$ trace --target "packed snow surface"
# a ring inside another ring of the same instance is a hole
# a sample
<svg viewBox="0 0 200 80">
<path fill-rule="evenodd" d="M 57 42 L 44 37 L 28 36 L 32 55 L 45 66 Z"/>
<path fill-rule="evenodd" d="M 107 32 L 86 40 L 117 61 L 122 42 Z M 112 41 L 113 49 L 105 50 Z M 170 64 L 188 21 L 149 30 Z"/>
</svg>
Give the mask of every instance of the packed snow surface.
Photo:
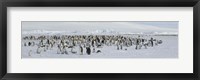
<svg viewBox="0 0 200 80">
<path fill-rule="evenodd" d="M 118 51 L 116 46 L 105 46 L 98 48 L 95 47 L 95 50 L 99 50 L 101 51 L 100 53 L 92 52 L 91 51 L 91 55 L 87 55 L 85 47 L 83 50 L 83 55 L 81 55 L 79 46 L 74 48 L 77 52 L 78 53 L 74 53 L 70 52 L 72 50 L 67 48 L 68 54 L 58 54 L 58 49 L 56 46 L 46 51 L 44 51 L 39 54 L 36 53 L 38 47 L 36 46 L 23 46 L 23 43 L 31 41 L 34 41 L 36 44 L 40 41 L 38 40 L 22 40 L 22 58 L 178 58 L 178 38 L 177 33 L 169 33 L 165 32 L 163 33 L 159 33 L 153 32 L 152 34 L 155 34 L 153 35 L 144 35 L 142 36 L 148 39 L 149 39 L 152 37 L 156 39 L 162 40 L 162 44 L 158 44 L 157 46 L 149 47 L 148 46 L 146 50 L 143 46 L 141 49 L 136 50 L 135 47 L 136 47 L 135 45 L 128 47 L 123 47 L 123 49 Z M 55 35 L 68 34 L 72 35 L 72 34 L 76 35 L 76 33 L 79 34 L 75 31 L 74 33 L 70 32 L 61 32 L 53 31 L 55 32 L 49 31 L 45 31 L 40 30 L 36 31 L 22 32 L 22 36 L 33 35 Z M 82 34 L 105 34 L 109 35 L 118 34 L 116 35 L 120 34 L 124 35 L 122 33 L 111 30 L 95 30 L 97 31 L 85 32 L 79 32 Z M 137 34 L 135 33 L 123 33 L 126 34 Z M 137 33 L 140 35 L 144 33 Z M 132 35 L 125 35 L 128 36 L 134 36 Z M 149 34 L 151 33 L 145 33 L 146 34 Z M 91 50 L 93 49 L 92 47 Z M 158 34 L 160 35 L 157 35 Z"/>
</svg>

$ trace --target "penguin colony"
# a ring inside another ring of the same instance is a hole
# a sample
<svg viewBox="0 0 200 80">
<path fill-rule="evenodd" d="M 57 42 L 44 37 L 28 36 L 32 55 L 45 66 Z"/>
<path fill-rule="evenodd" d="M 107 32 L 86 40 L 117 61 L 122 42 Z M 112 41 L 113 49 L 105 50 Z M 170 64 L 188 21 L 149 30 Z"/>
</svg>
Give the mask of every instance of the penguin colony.
<svg viewBox="0 0 200 80">
<path fill-rule="evenodd" d="M 147 38 L 149 39 L 143 37 L 143 36 L 138 35 L 134 37 L 122 35 L 60 35 L 62 36 L 55 35 L 47 36 L 41 35 L 43 36 L 24 36 L 22 39 L 26 41 L 22 43 L 22 46 L 26 47 L 27 46 L 36 46 L 38 50 L 34 51 L 38 54 L 42 54 L 40 53 L 52 50 L 52 48 L 56 48 L 57 49 L 57 53 L 55 54 L 76 54 L 85 55 L 89 55 L 97 53 L 102 53 L 101 48 L 103 48 L 105 46 L 115 46 L 117 50 L 123 50 L 127 51 L 127 48 L 125 47 L 129 47 L 133 46 L 135 47 L 131 49 L 140 50 L 141 48 L 148 49 L 148 47 L 150 47 L 159 46 L 157 45 L 162 44 L 162 40 L 156 39 L 152 37 Z M 28 54 L 30 55 L 33 50 L 30 50 Z M 73 49 L 76 47 L 80 48 L 77 50 Z"/>
</svg>

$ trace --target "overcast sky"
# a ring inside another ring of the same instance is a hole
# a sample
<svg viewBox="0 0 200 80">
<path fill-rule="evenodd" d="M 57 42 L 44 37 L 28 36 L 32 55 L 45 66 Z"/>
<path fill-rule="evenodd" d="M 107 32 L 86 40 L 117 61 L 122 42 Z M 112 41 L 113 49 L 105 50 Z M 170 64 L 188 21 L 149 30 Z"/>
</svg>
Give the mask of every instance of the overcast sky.
<svg viewBox="0 0 200 80">
<path fill-rule="evenodd" d="M 125 32 L 178 32 L 178 21 L 136 21 L 138 22 L 130 21 L 119 22 L 111 21 L 104 22 L 102 21 L 86 21 L 88 22 L 81 21 L 77 21 L 73 22 L 67 21 L 66 22 L 62 21 L 23 21 L 22 24 L 22 31 L 42 30 L 51 31 L 87 31 L 100 30 L 104 30 L 111 29 L 116 31 Z"/>
</svg>

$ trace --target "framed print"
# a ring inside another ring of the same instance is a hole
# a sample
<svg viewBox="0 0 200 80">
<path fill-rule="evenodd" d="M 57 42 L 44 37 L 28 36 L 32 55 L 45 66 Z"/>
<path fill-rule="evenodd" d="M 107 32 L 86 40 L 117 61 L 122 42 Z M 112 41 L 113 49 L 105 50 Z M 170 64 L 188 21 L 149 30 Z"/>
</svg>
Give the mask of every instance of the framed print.
<svg viewBox="0 0 200 80">
<path fill-rule="evenodd" d="M 177 0 L 170 1 L 144 0 L 140 1 L 136 0 L 130 1 L 132 0 L 100 1 L 98 0 L 94 1 L 88 0 L 84 1 L 58 0 L 40 1 L 8 0 L 6 1 L 1 1 L 0 9 L 1 15 L 1 52 L 0 58 L 1 66 L 0 70 L 1 74 L 1 79 L 10 80 L 37 79 L 41 80 L 46 79 L 58 80 L 69 79 L 120 79 L 157 80 L 161 79 L 172 80 L 199 80 L 199 54 L 198 46 L 199 24 L 199 0 L 193 1 L 185 0 L 181 1 Z"/>
</svg>

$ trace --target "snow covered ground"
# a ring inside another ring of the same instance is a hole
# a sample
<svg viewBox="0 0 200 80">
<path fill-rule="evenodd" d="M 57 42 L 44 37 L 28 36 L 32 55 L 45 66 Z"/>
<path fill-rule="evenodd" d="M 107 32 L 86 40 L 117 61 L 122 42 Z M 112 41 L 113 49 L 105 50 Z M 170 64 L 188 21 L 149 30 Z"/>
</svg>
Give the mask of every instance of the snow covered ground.
<svg viewBox="0 0 200 80">
<path fill-rule="evenodd" d="M 74 54 L 70 52 L 67 54 L 57 54 L 57 47 L 54 47 L 50 50 L 45 51 L 47 52 L 43 52 L 40 54 L 36 54 L 37 46 L 22 46 L 22 58 L 178 58 L 178 36 L 163 35 L 161 36 L 150 36 L 158 39 L 159 39 L 163 41 L 163 43 L 153 47 L 148 47 L 146 50 L 143 46 L 142 49 L 138 50 L 135 49 L 135 45 L 130 47 L 126 47 L 127 50 L 125 50 L 125 46 L 123 50 L 117 50 L 117 47 L 115 46 L 105 46 L 102 48 L 98 48 L 95 50 L 101 50 L 101 53 L 91 53 L 91 55 L 87 55 L 86 52 L 85 48 L 83 52 L 83 55 L 80 55 L 80 52 Z M 79 51 L 79 48 L 76 47 L 75 50 Z M 22 39 L 22 43 L 27 41 L 23 40 Z M 70 50 L 71 49 L 67 50 L 70 51 Z M 31 53 L 30 51 L 31 49 Z"/>
</svg>

